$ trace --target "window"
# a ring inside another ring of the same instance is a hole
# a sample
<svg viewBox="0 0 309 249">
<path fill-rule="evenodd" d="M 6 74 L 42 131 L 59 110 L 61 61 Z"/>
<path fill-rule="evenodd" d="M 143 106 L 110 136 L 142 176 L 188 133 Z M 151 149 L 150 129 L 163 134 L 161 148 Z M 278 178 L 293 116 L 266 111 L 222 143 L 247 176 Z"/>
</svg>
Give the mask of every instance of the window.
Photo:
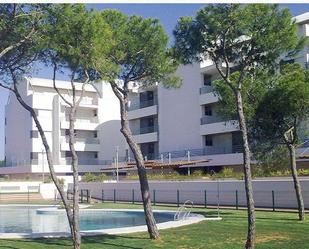
<svg viewBox="0 0 309 249">
<path fill-rule="evenodd" d="M 72 155 L 71 151 L 65 151 L 65 157 L 72 157 Z"/>
<path fill-rule="evenodd" d="M 205 146 L 213 146 L 213 143 L 212 136 L 206 135 L 205 138 Z"/>
<path fill-rule="evenodd" d="M 204 115 L 207 116 L 212 116 L 212 111 L 211 106 L 205 106 L 204 109 Z"/>
<path fill-rule="evenodd" d="M 98 159 L 96 158 L 98 158 L 98 153 L 96 151 L 94 154 L 94 158 Z"/>
<path fill-rule="evenodd" d="M 203 76 L 203 80 L 204 86 L 211 86 L 211 75 L 205 74 Z"/>
<path fill-rule="evenodd" d="M 36 159 L 38 159 L 38 152 L 30 152 L 30 158 L 31 160 Z"/>
<path fill-rule="evenodd" d="M 68 136 L 70 135 L 70 133 L 69 129 L 66 129 L 65 131 L 65 135 Z M 76 135 L 76 131 L 74 129 L 74 131 Z"/>
<path fill-rule="evenodd" d="M 153 100 L 154 96 L 154 95 L 153 91 L 144 91 L 146 92 L 141 92 L 140 95 L 140 102 L 146 101 Z"/>
<path fill-rule="evenodd" d="M 94 110 L 94 117 L 97 117 L 97 110 Z"/>
<path fill-rule="evenodd" d="M 38 131 L 32 130 L 30 132 L 30 138 L 38 138 Z"/>
<path fill-rule="evenodd" d="M 94 138 L 97 138 L 98 137 L 97 132 L 98 131 L 94 131 Z"/>
</svg>

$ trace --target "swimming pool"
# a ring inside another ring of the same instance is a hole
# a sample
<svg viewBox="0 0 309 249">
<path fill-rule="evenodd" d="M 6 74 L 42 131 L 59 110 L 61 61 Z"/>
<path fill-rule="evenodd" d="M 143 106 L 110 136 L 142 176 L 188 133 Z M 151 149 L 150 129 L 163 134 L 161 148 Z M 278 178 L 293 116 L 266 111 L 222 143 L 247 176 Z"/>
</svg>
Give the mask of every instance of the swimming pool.
<svg viewBox="0 0 309 249">
<path fill-rule="evenodd" d="M 24 238 L 47 237 L 57 237 L 70 236 L 68 223 L 65 211 L 54 206 L 38 205 L 40 206 L 28 205 L 0 205 L 0 238 Z M 140 209 L 80 209 L 80 217 L 81 235 L 88 235 L 111 234 L 118 234 L 147 231 L 147 227 L 145 224 L 144 212 Z M 163 210 L 155 210 L 154 215 L 159 229 L 163 229 L 196 223 L 208 219 L 201 215 L 192 213 L 184 220 L 180 220 L 174 221 L 175 211 Z"/>
<path fill-rule="evenodd" d="M 65 232 L 69 232 L 69 228 L 65 211 L 53 209 L 54 208 L 43 209 L 37 206 L 2 206 L 0 209 L 0 233 L 42 233 Z M 80 226 L 82 231 L 107 229 L 136 226 L 145 225 L 144 213 L 140 211 L 116 211 L 97 209 L 80 209 Z M 154 212 L 154 216 L 158 224 L 159 223 L 173 221 L 174 213 L 158 212 Z"/>
</svg>

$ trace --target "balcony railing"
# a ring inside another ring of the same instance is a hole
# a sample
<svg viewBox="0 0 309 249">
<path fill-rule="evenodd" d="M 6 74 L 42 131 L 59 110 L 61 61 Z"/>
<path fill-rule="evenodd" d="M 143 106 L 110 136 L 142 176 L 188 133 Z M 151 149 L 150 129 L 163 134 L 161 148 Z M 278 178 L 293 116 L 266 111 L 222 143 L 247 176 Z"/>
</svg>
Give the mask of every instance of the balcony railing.
<svg viewBox="0 0 309 249">
<path fill-rule="evenodd" d="M 80 105 L 97 105 L 97 100 L 92 98 L 86 98 L 84 97 L 80 103 Z"/>
<path fill-rule="evenodd" d="M 200 123 L 201 125 L 214 123 L 223 122 L 229 121 L 228 120 L 222 117 L 218 116 L 210 116 L 206 115 L 208 116 L 204 116 L 200 119 Z"/>
<path fill-rule="evenodd" d="M 80 138 L 76 137 L 75 140 L 75 142 L 81 142 L 87 144 L 99 144 L 100 142 L 98 138 Z M 66 137 L 66 141 L 68 144 L 69 140 L 69 138 L 67 135 Z"/>
<path fill-rule="evenodd" d="M 137 135 L 150 133 L 157 132 L 157 126 L 151 126 L 147 127 L 142 127 L 139 129 L 132 132 L 134 134 L 132 135 Z"/>
<path fill-rule="evenodd" d="M 155 95 L 153 99 L 137 102 L 131 102 L 131 104 L 129 108 L 129 111 L 140 109 L 152 106 L 157 105 L 157 98 Z"/>
<path fill-rule="evenodd" d="M 99 122 L 97 117 L 86 117 L 80 118 L 82 117 L 79 117 L 75 119 L 75 122 L 82 123 L 97 123 Z M 64 117 L 60 120 L 62 121 L 69 122 L 69 118 L 67 117 L 64 118 Z"/>
<path fill-rule="evenodd" d="M 204 86 L 199 89 L 199 91 L 201 95 L 204 94 L 208 93 L 213 92 L 213 87 L 208 85 Z"/>
</svg>

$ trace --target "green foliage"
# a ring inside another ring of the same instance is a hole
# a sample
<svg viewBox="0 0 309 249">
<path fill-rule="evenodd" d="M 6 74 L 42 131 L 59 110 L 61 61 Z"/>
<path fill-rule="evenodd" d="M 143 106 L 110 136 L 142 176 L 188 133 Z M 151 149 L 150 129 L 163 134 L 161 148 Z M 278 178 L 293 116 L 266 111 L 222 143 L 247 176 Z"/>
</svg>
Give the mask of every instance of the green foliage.
<svg viewBox="0 0 309 249">
<path fill-rule="evenodd" d="M 251 122 L 254 117 L 257 108 L 261 99 L 268 90 L 273 84 L 271 75 L 273 74 L 269 71 L 263 70 L 258 70 L 253 74 L 244 78 L 241 89 L 241 93 L 243 97 L 243 104 L 244 112 L 247 122 Z M 235 95 L 232 89 L 227 85 L 223 79 L 219 79 L 213 82 L 214 92 L 220 97 L 220 101 L 218 103 L 218 114 L 223 117 L 232 120 L 237 119 L 237 103 Z M 231 82 L 235 85 L 239 77 L 239 72 L 232 73 L 230 78 Z"/>
<path fill-rule="evenodd" d="M 46 18 L 46 7 L 49 5 L 29 4 L 17 4 L 12 3 L 8 4 L 1 4 L 0 7 L 0 63 L 0 77 L 3 81 L 2 85 L 10 86 L 12 83 L 11 72 L 14 72 L 15 77 L 28 72 L 29 67 L 36 58 L 39 52 L 41 39 L 44 31 L 44 25 Z"/>
<path fill-rule="evenodd" d="M 280 74 L 276 75 L 274 80 L 276 84 L 274 86 L 261 100 L 257 109 L 254 126 L 257 138 L 261 140 L 267 140 L 271 143 L 284 143 L 284 133 L 294 126 L 294 139 L 293 144 L 297 144 L 299 142 L 298 133 L 298 128 L 302 122 L 308 119 L 309 115 L 309 71 L 304 69 L 298 63 L 286 65 L 283 69 Z"/>
<path fill-rule="evenodd" d="M 276 145 L 275 147 L 273 144 L 271 149 L 270 145 L 266 143 L 254 147 L 254 157 L 257 162 L 253 170 L 253 174 L 256 176 L 270 176 L 274 172 L 286 171 L 288 169 L 290 165 L 287 148 L 283 145 Z"/>
<path fill-rule="evenodd" d="M 296 49 L 299 42 L 295 25 L 288 10 L 279 8 L 279 5 L 269 4 L 251 4 L 247 5 L 229 4 L 219 4 L 215 5 L 209 5 L 199 10 L 194 18 L 190 17 L 181 17 L 174 31 L 175 41 L 174 52 L 185 63 L 189 63 L 209 58 L 218 64 L 223 62 L 233 63 L 241 69 L 248 71 L 257 67 L 268 67 L 274 64 L 275 60 L 284 52 Z"/>
<path fill-rule="evenodd" d="M 49 10 L 49 16 L 46 34 L 44 38 L 44 52 L 41 59 L 46 62 L 50 62 L 57 65 L 60 71 L 63 66 L 74 72 L 79 73 L 80 78 L 85 77 L 85 72 L 94 68 L 94 60 L 96 53 L 101 53 L 105 55 L 105 51 L 109 49 L 110 33 L 102 22 L 98 17 L 98 13 L 87 10 L 84 4 L 59 4 L 57 5 L 53 5 Z M 101 46 L 95 47 L 91 44 L 100 42 Z M 104 66 L 109 69 L 108 64 L 105 63 Z"/>
<path fill-rule="evenodd" d="M 3 160 L 1 161 L 0 162 L 0 167 L 4 167 L 5 165 L 5 161 Z"/>
<path fill-rule="evenodd" d="M 85 182 L 101 182 L 106 180 L 110 180 L 110 176 L 109 178 L 106 174 L 103 173 L 98 175 L 96 175 L 92 173 L 88 172 L 82 177 L 82 181 Z"/>
<path fill-rule="evenodd" d="M 113 82 L 118 79 L 122 80 L 127 83 L 133 81 L 137 81 L 141 84 L 145 85 L 152 84 L 159 82 L 169 87 L 178 85 L 179 79 L 173 75 L 178 64 L 173 60 L 167 47 L 168 37 L 158 20 L 149 18 L 145 19 L 138 16 L 127 16 L 116 10 L 105 10 L 100 13 L 102 20 L 108 27 L 112 37 L 109 43 L 111 47 L 107 55 L 101 52 L 96 53 L 96 59 L 95 68 L 98 72 L 101 78 L 108 80 Z M 107 59 L 112 63 L 114 70 L 108 70 L 103 62 Z M 98 40 L 93 44 L 95 49 L 102 46 L 102 41 Z"/>
</svg>

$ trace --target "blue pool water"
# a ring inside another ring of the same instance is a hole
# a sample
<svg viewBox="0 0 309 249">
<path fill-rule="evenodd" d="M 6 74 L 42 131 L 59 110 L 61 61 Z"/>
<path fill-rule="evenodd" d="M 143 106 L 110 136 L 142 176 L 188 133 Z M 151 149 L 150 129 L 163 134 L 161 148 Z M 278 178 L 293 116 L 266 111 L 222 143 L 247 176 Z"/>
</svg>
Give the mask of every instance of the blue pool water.
<svg viewBox="0 0 309 249">
<path fill-rule="evenodd" d="M 37 212 L 37 209 L 42 208 L 37 206 L 0 206 L 0 233 L 37 233 L 60 232 L 69 232 L 68 222 L 64 211 L 58 212 L 42 212 L 44 213 Z M 143 225 L 145 225 L 144 213 L 136 211 L 115 211 L 93 210 L 81 210 L 80 217 L 80 225 L 82 231 L 91 230 L 107 229 Z M 173 220 L 174 217 L 172 213 L 156 213 L 155 211 L 154 215 L 157 223 L 165 222 Z"/>
</svg>

